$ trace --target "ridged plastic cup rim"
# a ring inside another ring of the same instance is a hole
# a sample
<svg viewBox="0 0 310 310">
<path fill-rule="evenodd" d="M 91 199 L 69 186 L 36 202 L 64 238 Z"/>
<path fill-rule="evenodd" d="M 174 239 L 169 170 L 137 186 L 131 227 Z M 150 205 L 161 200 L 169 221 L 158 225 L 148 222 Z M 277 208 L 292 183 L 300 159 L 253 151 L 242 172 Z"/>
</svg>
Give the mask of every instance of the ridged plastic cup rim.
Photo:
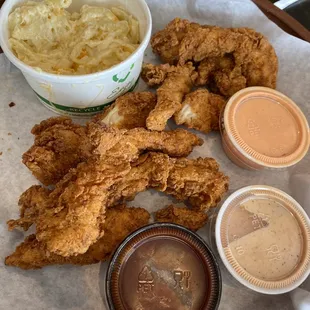
<svg viewBox="0 0 310 310">
<path fill-rule="evenodd" d="M 140 237 L 141 234 L 145 234 L 149 231 L 159 228 L 173 229 L 181 232 L 188 235 L 190 239 L 195 239 L 201 246 L 205 248 L 206 252 L 208 253 L 210 262 L 212 262 L 212 266 L 214 273 L 219 281 L 213 287 L 218 290 L 212 294 L 215 294 L 212 298 L 210 305 L 214 305 L 214 310 L 218 309 L 220 303 L 222 291 L 222 281 L 220 269 L 214 254 L 211 249 L 208 245 L 200 236 L 188 229 L 182 226 L 176 224 L 170 223 L 154 223 L 142 227 L 138 229 L 125 238 L 115 251 L 110 261 L 107 272 L 106 277 L 106 295 L 109 306 L 111 310 L 115 309 L 113 298 L 111 290 L 111 282 L 114 269 L 119 257 L 123 254 L 123 250 L 126 248 L 127 244 L 136 238 Z M 117 264 L 116 268 L 118 273 L 120 268 Z"/>
<path fill-rule="evenodd" d="M 233 145 L 244 157 L 256 164 L 268 168 L 283 168 L 292 166 L 299 162 L 307 153 L 309 149 L 310 139 L 309 125 L 305 116 L 301 110 L 294 101 L 280 92 L 270 88 L 264 87 L 258 87 L 248 87 L 237 92 L 227 102 L 224 112 L 224 125 L 226 134 Z M 280 97 L 291 105 L 292 110 L 298 115 L 298 121 L 301 125 L 303 138 L 302 146 L 291 154 L 287 160 L 281 160 L 281 158 L 274 157 L 270 157 L 263 155 L 249 147 L 241 138 L 232 122 L 231 107 L 240 96 L 252 91 L 266 92 Z"/>
</svg>

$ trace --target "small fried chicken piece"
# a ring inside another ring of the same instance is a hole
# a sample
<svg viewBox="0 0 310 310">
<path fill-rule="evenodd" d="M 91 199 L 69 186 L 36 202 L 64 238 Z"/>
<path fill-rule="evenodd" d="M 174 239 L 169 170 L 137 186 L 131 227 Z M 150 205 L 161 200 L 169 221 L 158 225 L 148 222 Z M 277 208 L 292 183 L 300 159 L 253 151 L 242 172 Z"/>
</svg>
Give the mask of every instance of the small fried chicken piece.
<svg viewBox="0 0 310 310">
<path fill-rule="evenodd" d="M 157 85 L 161 85 L 166 78 L 168 73 L 171 71 L 173 71 L 174 67 L 167 64 L 154 65 L 149 63 L 144 63 L 142 67 L 142 69 L 141 76 L 148 86 L 152 87 Z"/>
<path fill-rule="evenodd" d="M 222 57 L 210 57 L 206 58 L 200 62 L 198 67 L 197 70 L 198 75 L 196 80 L 195 81 L 195 85 L 198 86 L 202 86 L 207 84 L 211 82 L 213 78 L 213 74 L 218 71 L 222 71 L 224 70 L 231 71 L 235 66 L 234 60 L 232 54 L 227 54 Z"/>
<path fill-rule="evenodd" d="M 78 163 L 83 161 L 90 156 L 91 149 L 91 145 L 87 136 L 85 127 L 73 123 L 71 119 L 67 117 L 55 117 L 43 121 L 38 125 L 34 126 L 31 132 L 35 135 L 35 140 L 34 144 L 27 152 L 23 154 L 23 163 L 31 170 L 33 174 L 39 181 L 45 185 L 55 184 L 73 167 L 75 167 Z"/>
<path fill-rule="evenodd" d="M 199 89 L 186 95 L 185 100 L 183 101 L 181 110 L 174 115 L 175 122 L 179 125 L 183 124 L 189 128 L 191 128 L 207 133 L 214 130 L 219 130 L 219 118 L 221 110 L 224 106 L 225 102 L 224 98 L 218 95 L 211 93 L 206 89 Z"/>
<path fill-rule="evenodd" d="M 201 158 L 193 159 L 181 158 L 179 159 L 175 159 L 174 168 L 169 172 L 168 184 L 165 193 L 170 194 L 180 201 L 187 201 L 190 203 L 194 210 L 207 210 L 211 207 L 216 207 L 227 190 L 228 190 L 229 178 L 219 171 L 219 166 L 215 159 L 209 158 Z"/>
<path fill-rule="evenodd" d="M 195 85 L 199 86 L 208 84 L 211 89 L 215 92 L 223 95 L 229 97 L 238 91 L 246 87 L 247 79 L 242 75 L 242 71 L 240 66 L 236 66 L 235 63 L 234 58 L 232 54 L 227 54 L 222 57 L 210 57 L 203 60 L 199 65 L 197 70 L 198 76 L 195 81 Z"/>
<path fill-rule="evenodd" d="M 153 110 L 156 104 L 156 95 L 150 92 L 132 92 L 124 95 L 120 97 L 110 106 L 104 109 L 104 111 L 93 118 L 94 122 L 100 122 L 105 125 L 115 127 L 119 129 L 131 129 L 141 127 L 146 129 L 146 119 L 149 114 L 151 110 Z"/>
<path fill-rule="evenodd" d="M 189 209 L 186 207 L 177 207 L 173 205 L 170 205 L 158 211 L 155 214 L 155 221 L 160 222 L 168 222 L 176 224 L 181 225 L 193 231 L 197 231 L 205 225 L 208 219 L 208 217 L 206 213 L 202 211 L 197 211 Z"/>
<path fill-rule="evenodd" d="M 14 253 L 9 256 L 5 259 L 5 265 L 17 267 L 24 269 L 37 269 L 48 265 L 63 264 L 85 265 L 107 260 L 114 251 L 120 242 L 129 234 L 135 230 L 149 223 L 150 214 L 142 208 L 129 208 L 124 205 L 120 205 L 113 208 L 108 209 L 106 213 L 106 219 L 103 225 L 104 236 L 91 246 L 86 253 L 75 256 L 65 257 L 52 253 L 47 252 L 43 243 L 39 242 L 34 235 L 27 237 L 24 242 L 17 247 Z"/>
<path fill-rule="evenodd" d="M 32 186 L 21 195 L 18 204 L 20 208 L 20 219 L 16 220 L 9 220 L 7 223 L 10 231 L 18 227 L 23 228 L 26 232 L 29 228 L 35 221 L 39 215 L 42 210 L 41 209 L 46 204 L 44 204 L 47 199 L 51 191 L 38 185 Z"/>
<path fill-rule="evenodd" d="M 154 109 L 150 113 L 146 121 L 147 128 L 151 130 L 161 131 L 164 130 L 167 122 L 174 114 L 176 112 L 180 110 L 182 101 L 185 95 L 189 93 L 192 87 L 192 79 L 193 73 L 195 69 L 191 63 L 187 63 L 187 64 L 183 66 L 171 67 L 170 68 L 165 77 L 161 86 L 157 90 L 157 103 Z M 155 67 L 148 65 L 148 69 L 144 68 L 144 75 L 148 76 L 147 70 L 155 70 L 150 68 Z"/>
<path fill-rule="evenodd" d="M 199 24 L 192 23 L 184 19 L 176 18 L 170 22 L 166 27 L 166 28 L 158 32 L 152 36 L 151 41 L 151 45 L 155 54 L 159 55 L 164 63 L 177 64 L 179 57 L 179 51 L 180 45 L 183 39 L 188 32 L 196 30 L 200 28 Z"/>
</svg>

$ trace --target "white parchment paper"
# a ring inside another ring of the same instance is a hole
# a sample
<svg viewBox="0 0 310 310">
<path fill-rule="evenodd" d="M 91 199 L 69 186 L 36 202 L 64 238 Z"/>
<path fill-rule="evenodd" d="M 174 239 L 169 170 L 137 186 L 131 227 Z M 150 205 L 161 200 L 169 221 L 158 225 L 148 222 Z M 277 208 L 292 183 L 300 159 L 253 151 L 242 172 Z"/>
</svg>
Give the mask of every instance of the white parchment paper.
<svg viewBox="0 0 310 310">
<path fill-rule="evenodd" d="M 19 232 L 7 232 L 6 220 L 19 216 L 17 202 L 20 194 L 37 181 L 21 162 L 21 155 L 32 145 L 33 141 L 30 131 L 34 124 L 44 119 L 55 115 L 40 104 L 20 72 L 10 64 L 2 54 L 0 60 L 0 153 L 0 192 L 0 309 L 16 309 L 31 310 L 48 309 L 52 310 L 73 309 L 97 310 L 106 309 L 104 287 L 106 263 L 83 267 L 65 266 L 53 266 L 33 271 L 25 271 L 15 268 L 9 268 L 4 265 L 4 258 L 14 250 L 16 245 L 23 241 L 23 234 Z M 153 32 L 160 30 L 171 20 L 177 16 L 205 24 L 212 24 L 227 27 L 251 27 L 267 36 L 275 48 L 279 59 L 279 73 L 277 89 L 291 97 L 301 107 L 309 122 L 310 112 L 310 45 L 287 34 L 266 18 L 250 0 L 219 0 L 215 1 L 201 0 L 148 0 L 153 19 Z M 304 193 L 300 191 L 300 183 L 295 191 L 292 180 L 310 180 L 310 154 L 304 160 L 293 168 L 282 171 L 250 172 L 237 167 L 231 163 L 222 150 L 219 133 L 206 135 L 199 133 L 200 137 L 204 138 L 205 144 L 194 151 L 191 157 L 211 156 L 217 159 L 221 165 L 221 169 L 231 178 L 230 193 L 241 187 L 252 184 L 264 184 L 277 187 L 298 198 L 297 193 L 304 197 Z M 279 309 L 284 310 L 293 309 L 289 295 L 267 296 L 250 291 L 238 284 L 231 278 L 223 267 L 223 292 L 220 310 L 263 309 Z M 168 197 L 150 191 L 138 195 L 132 205 L 146 207 L 150 212 L 172 201 Z M 206 226 L 199 233 L 210 243 L 210 227 Z M 146 61 L 159 62 L 148 47 L 146 54 Z M 301 286 L 309 292 L 310 284 L 309 279 Z M 146 85 L 140 81 L 138 90 L 146 90 Z M 10 102 L 16 103 L 15 107 L 9 107 Z M 309 184 L 303 188 L 310 191 Z"/>
</svg>

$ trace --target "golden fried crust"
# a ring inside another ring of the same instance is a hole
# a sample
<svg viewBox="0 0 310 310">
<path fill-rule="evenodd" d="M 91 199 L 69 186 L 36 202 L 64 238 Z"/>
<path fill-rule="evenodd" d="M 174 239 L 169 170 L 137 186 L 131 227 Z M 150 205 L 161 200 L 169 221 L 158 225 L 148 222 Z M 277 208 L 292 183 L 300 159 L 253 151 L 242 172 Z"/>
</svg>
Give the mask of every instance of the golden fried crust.
<svg viewBox="0 0 310 310">
<path fill-rule="evenodd" d="M 148 63 L 144 63 L 142 67 L 141 77 L 143 78 L 143 79 L 147 84 L 149 86 L 161 85 L 166 78 L 167 74 L 173 67 L 168 64 L 153 65 L 153 64 Z"/>
<path fill-rule="evenodd" d="M 181 158 L 175 160 L 174 166 L 169 175 L 166 193 L 170 194 L 180 201 L 189 201 L 192 206 L 195 210 L 207 210 L 211 207 L 216 207 L 222 197 L 228 189 L 229 178 L 219 171 L 219 166 L 215 159 L 209 158 L 203 158 L 193 159 Z"/>
<path fill-rule="evenodd" d="M 176 18 L 170 22 L 166 27 L 166 28 L 158 32 L 152 36 L 151 40 L 151 44 L 154 53 L 159 55 L 164 63 L 176 64 L 179 59 L 179 46 L 183 39 L 186 34 L 190 31 L 194 31 L 200 27 L 200 24 L 191 23 L 187 20 L 178 18 Z"/>
<path fill-rule="evenodd" d="M 160 134 L 143 129 L 122 130 L 104 125 L 98 120 L 91 122 L 85 127 L 73 124 L 71 120 L 60 118 L 58 123 L 56 117 L 42 122 L 41 124 L 35 126 L 33 132 L 36 134 L 35 143 L 23 156 L 23 161 L 38 179 L 45 185 L 56 184 L 71 168 L 75 168 L 77 164 L 86 160 L 94 153 L 104 154 L 120 158 L 124 160 L 134 160 L 138 158 L 140 152 L 147 150 L 153 150 L 165 152 L 171 156 L 187 156 L 192 150 L 194 146 L 202 144 L 202 141 L 196 136 L 185 131 L 171 131 Z M 187 137 L 183 144 L 180 148 L 179 139 Z M 53 127 L 48 127 L 50 123 Z"/>
<path fill-rule="evenodd" d="M 201 211 L 197 211 L 189 209 L 186 207 L 178 207 L 171 205 L 159 210 L 155 214 L 155 220 L 158 222 L 167 222 L 176 224 L 181 225 L 191 230 L 196 231 L 203 227 L 207 223 L 208 217 L 206 213 Z"/>
<path fill-rule="evenodd" d="M 10 231 L 18 227 L 22 227 L 26 232 L 31 225 L 35 222 L 43 208 L 45 207 L 45 202 L 48 198 L 48 194 L 49 195 L 51 191 L 38 185 L 32 186 L 21 195 L 19 200 L 20 214 L 20 219 L 16 220 L 9 220 L 7 223 Z"/>
<path fill-rule="evenodd" d="M 139 92 L 135 93 L 128 93 L 118 98 L 112 105 L 108 107 L 101 113 L 95 116 L 93 119 L 94 122 L 100 122 L 108 126 L 112 126 L 121 129 L 131 129 L 140 127 L 145 128 L 146 126 L 146 119 L 149 114 L 151 110 L 153 110 L 156 104 L 156 95 L 150 92 Z"/>
<path fill-rule="evenodd" d="M 94 153 L 104 154 L 107 156 L 111 156 L 130 161 L 136 160 L 141 152 L 146 151 L 159 151 L 173 157 L 181 157 L 189 155 L 192 151 L 194 147 L 202 145 L 203 141 L 194 134 L 183 129 L 179 129 L 171 131 L 154 132 L 141 128 L 137 128 L 129 130 L 118 130 L 115 128 L 103 128 L 97 124 L 91 123 L 91 132 L 90 136 L 95 149 L 94 148 Z"/>
<path fill-rule="evenodd" d="M 102 225 L 105 232 L 104 236 L 91 246 L 86 253 L 75 256 L 65 257 L 52 253 L 46 251 L 45 246 L 36 239 L 35 235 L 32 235 L 26 238 L 24 242 L 16 248 L 15 252 L 5 259 L 5 264 L 9 266 L 13 266 L 25 269 L 37 269 L 48 265 L 63 264 L 67 264 L 84 265 L 96 263 L 100 261 L 105 261 L 114 251 L 120 242 L 129 234 L 135 230 L 147 224 L 148 224 L 150 215 L 147 211 L 141 208 L 128 208 L 123 205 L 121 205 L 107 210 L 105 223 Z"/>
<path fill-rule="evenodd" d="M 48 200 L 49 205 L 37 219 L 36 224 L 37 231 L 36 236 L 38 240 L 46 244 L 47 250 L 66 257 L 84 253 L 88 250 L 89 246 L 98 240 L 103 235 L 102 226 L 105 216 L 105 205 L 110 187 L 130 171 L 130 163 L 119 161 L 113 158 L 103 156 L 101 157 L 92 157 L 85 162 L 78 165 L 76 169 L 72 169 L 60 182 L 56 184 L 55 190 L 50 193 Z"/>
<path fill-rule="evenodd" d="M 146 121 L 147 128 L 151 130 L 161 131 L 165 129 L 167 121 L 174 115 L 174 113 L 180 110 L 182 101 L 185 95 L 189 93 L 192 87 L 192 75 L 195 69 L 190 62 L 184 66 L 180 66 L 171 68 L 167 74 L 161 86 L 157 90 L 157 103 L 154 109 L 150 113 Z"/>
<path fill-rule="evenodd" d="M 222 96 L 210 93 L 207 89 L 199 89 L 186 95 L 185 100 L 183 101 L 181 110 L 174 115 L 175 122 L 179 125 L 183 124 L 189 128 L 191 128 L 207 133 L 213 130 L 219 130 L 219 119 L 220 113 L 225 104 L 225 100 Z"/>
<path fill-rule="evenodd" d="M 68 172 L 70 168 L 75 167 L 79 162 L 83 161 L 90 155 L 91 149 L 91 145 L 87 137 L 85 127 L 75 124 L 73 124 L 71 119 L 62 117 L 56 117 L 44 121 L 33 127 L 32 132 L 35 136 L 35 140 L 34 144 L 27 152 L 23 154 L 23 162 L 32 172 L 37 179 L 45 185 L 55 184 Z"/>
<path fill-rule="evenodd" d="M 224 28 L 201 25 L 177 18 L 168 24 L 165 29 L 154 35 L 151 42 L 154 52 L 158 54 L 164 62 L 168 62 L 182 66 L 191 60 L 198 65 L 198 77 L 196 81 L 196 85 L 207 85 L 212 88 L 213 92 L 217 91 L 221 94 L 228 97 L 244 87 L 255 86 L 263 86 L 272 88 L 276 88 L 276 83 L 278 67 L 278 60 L 274 49 L 268 41 L 263 35 L 248 28 Z M 231 61 L 227 61 L 230 57 Z"/>
</svg>

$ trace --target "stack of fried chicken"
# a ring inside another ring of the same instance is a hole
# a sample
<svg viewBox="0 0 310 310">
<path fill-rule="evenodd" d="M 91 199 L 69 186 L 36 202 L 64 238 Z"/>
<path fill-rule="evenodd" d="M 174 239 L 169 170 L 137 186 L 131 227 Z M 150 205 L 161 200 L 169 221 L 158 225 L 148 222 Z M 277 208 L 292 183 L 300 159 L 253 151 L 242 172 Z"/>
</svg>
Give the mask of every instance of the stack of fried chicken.
<svg viewBox="0 0 310 310">
<path fill-rule="evenodd" d="M 157 102 L 155 107 L 150 113 L 146 121 L 147 128 L 153 130 L 163 130 L 168 120 L 173 116 L 177 125 L 182 125 L 207 133 L 213 130 L 218 130 L 219 124 L 218 120 L 220 112 L 228 98 L 243 88 L 253 86 L 263 86 L 275 89 L 278 69 L 278 60 L 273 47 L 263 35 L 248 28 L 224 28 L 194 23 L 184 19 L 176 18 L 168 24 L 166 28 L 155 34 L 151 40 L 153 52 L 158 55 L 164 63 L 160 65 L 145 64 L 142 73 L 143 78 L 149 86 L 161 85 L 157 90 Z"/>
<path fill-rule="evenodd" d="M 219 114 L 229 96 L 247 86 L 265 86 L 275 88 L 277 71 L 277 58 L 274 50 L 265 37 L 248 28 L 228 29 L 201 25 L 176 18 L 163 30 L 154 35 L 151 42 L 154 51 L 166 63 L 158 66 L 144 64 L 142 76 L 149 86 L 160 85 L 155 96 L 152 92 L 130 93 L 120 97 L 110 106 L 84 126 L 74 124 L 70 118 L 60 117 L 45 120 L 31 130 L 35 137 L 34 145 L 23 155 L 23 162 L 44 186 L 34 185 L 19 197 L 20 219 L 8 221 L 9 230 L 20 227 L 27 231 L 34 224 L 37 232 L 27 237 L 6 260 L 5 264 L 26 269 L 38 268 L 53 264 L 71 264 L 84 265 L 106 260 L 128 234 L 149 222 L 150 214 L 142 208 L 126 207 L 125 202 L 133 199 L 137 193 L 151 188 L 165 193 L 190 206 L 181 208 L 171 205 L 155 212 L 155 221 L 172 222 L 197 230 L 207 222 L 207 210 L 217 205 L 228 188 L 228 177 L 219 171 L 219 164 L 212 158 L 187 159 L 193 148 L 202 144 L 202 140 L 192 133 L 183 129 L 164 131 L 167 122 L 173 115 L 176 123 L 205 132 L 219 129 Z M 193 91 L 193 87 L 204 85 L 209 88 L 200 88 Z"/>
<path fill-rule="evenodd" d="M 194 147 L 202 144 L 202 140 L 192 133 L 183 129 L 168 131 L 151 131 L 144 128 L 147 114 L 143 112 L 154 107 L 157 96 L 148 92 L 127 94 L 117 99 L 113 106 L 95 117 L 85 126 L 74 124 L 69 117 L 57 117 L 43 121 L 32 129 L 35 139 L 34 145 L 23 155 L 23 162 L 40 182 L 47 187 L 36 185 L 31 187 L 21 195 L 19 202 L 20 210 L 20 219 L 10 220 L 8 224 L 10 230 L 20 227 L 27 230 L 35 223 L 36 233 L 27 237 L 14 253 L 6 258 L 6 264 L 26 269 L 37 268 L 52 264 L 89 264 L 106 260 L 124 238 L 131 232 L 149 222 L 150 214 L 142 208 L 126 207 L 125 201 L 134 199 L 136 194 L 151 188 L 170 195 L 180 201 L 188 203 L 192 208 L 170 206 L 158 211 L 154 220 L 182 224 L 196 231 L 207 222 L 206 211 L 211 207 L 215 207 L 228 188 L 228 178 L 220 171 L 217 162 L 211 158 L 186 159 Z M 119 114 L 109 127 L 103 123 L 111 109 L 117 109 Z"/>
</svg>

